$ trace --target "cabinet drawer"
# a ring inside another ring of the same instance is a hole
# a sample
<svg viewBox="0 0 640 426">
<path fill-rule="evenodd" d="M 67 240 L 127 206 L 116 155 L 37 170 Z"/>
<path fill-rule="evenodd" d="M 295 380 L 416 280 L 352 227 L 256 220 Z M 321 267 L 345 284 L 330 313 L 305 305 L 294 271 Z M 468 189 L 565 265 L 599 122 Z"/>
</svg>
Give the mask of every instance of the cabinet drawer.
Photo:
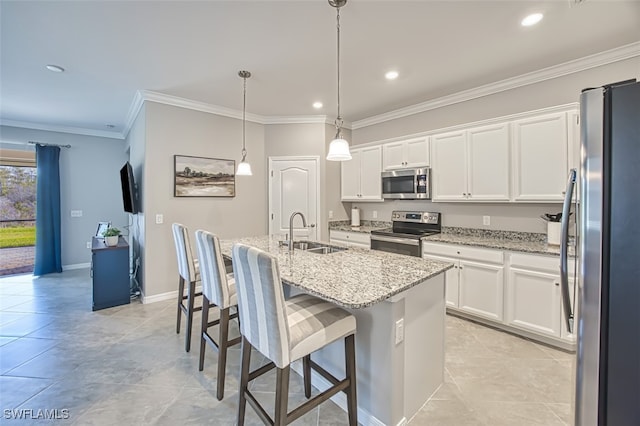
<svg viewBox="0 0 640 426">
<path fill-rule="evenodd" d="M 423 252 L 427 255 L 433 254 L 434 255 L 463 259 L 468 259 L 483 262 L 502 264 L 504 260 L 504 256 L 502 251 L 489 249 L 485 249 L 463 246 L 427 242 L 423 242 Z"/>
<path fill-rule="evenodd" d="M 510 266 L 518 268 L 538 270 L 550 273 L 559 274 L 560 262 L 559 256 L 547 256 L 515 253 L 511 253 L 510 256 Z"/>
<path fill-rule="evenodd" d="M 343 231 L 338 231 L 330 230 L 330 239 L 339 241 L 347 243 L 355 243 L 370 246 L 370 235 L 366 233 L 353 232 Z"/>
</svg>

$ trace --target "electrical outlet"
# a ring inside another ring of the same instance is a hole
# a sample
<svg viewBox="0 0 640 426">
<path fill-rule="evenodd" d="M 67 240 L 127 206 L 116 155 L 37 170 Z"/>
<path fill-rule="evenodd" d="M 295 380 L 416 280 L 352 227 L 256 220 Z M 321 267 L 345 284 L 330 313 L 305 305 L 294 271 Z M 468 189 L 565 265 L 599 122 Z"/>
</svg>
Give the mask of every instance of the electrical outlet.
<svg viewBox="0 0 640 426">
<path fill-rule="evenodd" d="M 71 210 L 70 212 L 70 216 L 73 217 L 82 217 L 83 215 L 83 211 L 81 210 Z"/>
<path fill-rule="evenodd" d="M 91 248 L 91 242 L 86 242 L 86 248 L 89 249 Z"/>
<path fill-rule="evenodd" d="M 397 320 L 395 324 L 395 343 L 396 345 L 402 343 L 404 339 L 404 318 L 400 318 L 402 319 Z"/>
<path fill-rule="evenodd" d="M 378 217 L 378 213 L 375 209 L 373 212 L 373 219 L 377 219 Z"/>
<path fill-rule="evenodd" d="M 155 219 L 156 224 L 162 224 L 163 222 L 163 214 L 156 214 L 156 221 Z"/>
<path fill-rule="evenodd" d="M 490 224 L 490 216 L 483 216 L 483 225 L 485 226 L 489 226 Z"/>
<path fill-rule="evenodd" d="M 331 219 L 333 218 L 333 211 L 329 211 L 328 215 L 330 220 Z"/>
</svg>

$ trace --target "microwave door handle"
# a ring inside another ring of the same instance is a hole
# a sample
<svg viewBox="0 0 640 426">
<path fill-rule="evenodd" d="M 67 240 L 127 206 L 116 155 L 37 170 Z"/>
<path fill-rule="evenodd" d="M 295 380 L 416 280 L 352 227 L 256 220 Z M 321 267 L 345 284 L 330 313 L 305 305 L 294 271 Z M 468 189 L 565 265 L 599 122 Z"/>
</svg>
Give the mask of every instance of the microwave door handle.
<svg viewBox="0 0 640 426">
<path fill-rule="evenodd" d="M 419 184 L 418 186 L 419 180 L 420 175 L 415 175 L 414 180 L 414 194 L 418 194 L 418 190 Z"/>
<path fill-rule="evenodd" d="M 571 169 L 569 175 L 563 208 L 561 221 L 560 270 L 562 301 L 565 316 L 567 331 L 573 334 L 574 318 L 571 305 L 568 281 L 568 243 L 569 221 L 571 205 L 576 178 L 576 169 Z"/>
</svg>

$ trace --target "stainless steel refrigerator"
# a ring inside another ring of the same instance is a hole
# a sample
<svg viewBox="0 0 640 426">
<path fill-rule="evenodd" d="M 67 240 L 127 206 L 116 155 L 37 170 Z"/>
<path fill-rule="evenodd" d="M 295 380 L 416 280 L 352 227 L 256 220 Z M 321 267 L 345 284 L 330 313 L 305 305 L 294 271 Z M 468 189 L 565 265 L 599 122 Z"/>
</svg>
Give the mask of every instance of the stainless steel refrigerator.
<svg viewBox="0 0 640 426">
<path fill-rule="evenodd" d="M 632 80 L 593 89 L 584 89 L 580 101 L 581 141 L 581 162 L 576 242 L 578 259 L 577 295 L 578 307 L 575 313 L 570 301 L 567 266 L 569 218 L 576 173 L 571 171 L 564 207 L 561 253 L 561 275 L 563 299 L 567 329 L 576 326 L 577 340 L 575 407 L 575 426 L 615 426 L 640 425 L 640 84 Z"/>
</svg>

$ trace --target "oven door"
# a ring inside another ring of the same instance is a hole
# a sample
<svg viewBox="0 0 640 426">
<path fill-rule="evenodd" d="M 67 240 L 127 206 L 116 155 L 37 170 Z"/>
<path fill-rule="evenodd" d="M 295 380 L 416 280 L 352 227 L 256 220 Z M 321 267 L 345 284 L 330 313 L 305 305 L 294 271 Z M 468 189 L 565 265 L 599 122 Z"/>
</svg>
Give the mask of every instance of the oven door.
<svg viewBox="0 0 640 426">
<path fill-rule="evenodd" d="M 421 239 L 416 239 L 402 238 L 390 236 L 376 235 L 371 234 L 371 249 L 418 257 L 422 257 L 421 243 Z"/>
<path fill-rule="evenodd" d="M 382 194 L 384 199 L 430 199 L 430 193 L 429 189 L 430 185 L 430 168 L 422 168 L 420 169 L 411 169 L 382 172 L 381 177 Z"/>
</svg>

